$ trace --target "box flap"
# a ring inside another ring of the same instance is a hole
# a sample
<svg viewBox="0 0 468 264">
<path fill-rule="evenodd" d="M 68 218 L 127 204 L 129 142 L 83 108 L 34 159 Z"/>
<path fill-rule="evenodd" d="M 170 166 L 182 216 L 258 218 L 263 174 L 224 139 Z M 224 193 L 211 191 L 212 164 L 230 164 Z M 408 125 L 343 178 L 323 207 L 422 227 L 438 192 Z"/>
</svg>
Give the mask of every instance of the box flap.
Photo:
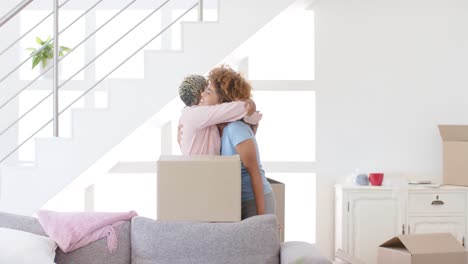
<svg viewBox="0 0 468 264">
<path fill-rule="evenodd" d="M 277 181 L 273 179 L 267 177 L 267 181 L 270 183 L 277 184 L 283 184 L 284 186 L 284 183 Z"/>
<path fill-rule="evenodd" d="M 380 245 L 380 247 L 384 247 L 399 248 L 406 248 L 402 242 L 401 241 L 399 237 L 395 237 L 387 241 Z"/>
<path fill-rule="evenodd" d="M 439 125 L 439 130 L 443 141 L 468 141 L 468 125 Z"/>
<path fill-rule="evenodd" d="M 190 156 L 186 155 L 161 155 L 158 161 L 158 162 L 165 161 L 240 161 L 240 156 L 238 155 L 229 156 L 213 155 L 194 155 Z"/>
<path fill-rule="evenodd" d="M 441 233 L 439 234 L 425 234 L 403 235 L 398 237 L 399 239 L 404 245 L 412 255 L 415 254 L 442 253 L 461 252 L 465 252 L 465 250 L 461 244 L 450 234 L 446 233 Z"/>
</svg>

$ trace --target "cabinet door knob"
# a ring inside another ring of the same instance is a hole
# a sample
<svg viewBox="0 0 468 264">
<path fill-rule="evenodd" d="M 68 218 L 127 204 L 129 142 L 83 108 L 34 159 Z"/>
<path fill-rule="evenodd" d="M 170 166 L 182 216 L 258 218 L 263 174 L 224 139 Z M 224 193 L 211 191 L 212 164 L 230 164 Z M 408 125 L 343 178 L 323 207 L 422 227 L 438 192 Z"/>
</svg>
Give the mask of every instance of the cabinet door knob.
<svg viewBox="0 0 468 264">
<path fill-rule="evenodd" d="M 434 200 L 434 202 L 433 200 L 431 204 L 434 205 L 444 205 L 444 202 L 440 200 Z"/>
<path fill-rule="evenodd" d="M 405 226 L 403 223 L 402 228 L 402 233 L 404 236 L 405 232 Z"/>
</svg>

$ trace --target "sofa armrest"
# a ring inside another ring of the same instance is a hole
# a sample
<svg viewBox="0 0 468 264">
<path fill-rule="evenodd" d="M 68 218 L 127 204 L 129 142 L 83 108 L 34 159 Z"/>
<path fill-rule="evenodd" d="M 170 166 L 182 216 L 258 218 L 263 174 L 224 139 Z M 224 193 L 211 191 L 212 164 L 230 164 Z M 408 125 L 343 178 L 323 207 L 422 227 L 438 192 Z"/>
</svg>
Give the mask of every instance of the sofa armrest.
<svg viewBox="0 0 468 264">
<path fill-rule="evenodd" d="M 306 242 L 294 241 L 289 242 L 281 243 L 281 249 L 280 254 L 281 264 L 332 264 L 332 262 L 323 256 L 316 247 L 312 244 Z"/>
</svg>

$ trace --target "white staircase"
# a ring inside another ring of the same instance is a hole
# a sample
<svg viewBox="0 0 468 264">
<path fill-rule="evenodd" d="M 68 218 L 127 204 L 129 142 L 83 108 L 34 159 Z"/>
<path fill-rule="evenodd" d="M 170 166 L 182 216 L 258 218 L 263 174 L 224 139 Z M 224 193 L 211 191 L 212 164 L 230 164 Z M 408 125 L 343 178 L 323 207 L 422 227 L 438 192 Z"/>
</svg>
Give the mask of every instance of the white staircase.
<svg viewBox="0 0 468 264">
<path fill-rule="evenodd" d="M 295 1 L 291 0 L 221 0 L 219 7 L 219 22 L 183 23 L 182 32 L 182 51 L 145 51 L 145 78 L 141 80 L 108 80 L 110 89 L 109 109 L 87 109 L 73 110 L 73 133 L 71 139 L 53 138 L 36 139 L 36 165 L 31 167 L 4 166 L 0 168 L 0 211 L 31 215 L 47 201 L 88 168 L 102 156 L 157 112 L 172 99 L 177 96 L 177 88 L 183 77 L 189 74 L 207 72 L 263 26 Z"/>
</svg>

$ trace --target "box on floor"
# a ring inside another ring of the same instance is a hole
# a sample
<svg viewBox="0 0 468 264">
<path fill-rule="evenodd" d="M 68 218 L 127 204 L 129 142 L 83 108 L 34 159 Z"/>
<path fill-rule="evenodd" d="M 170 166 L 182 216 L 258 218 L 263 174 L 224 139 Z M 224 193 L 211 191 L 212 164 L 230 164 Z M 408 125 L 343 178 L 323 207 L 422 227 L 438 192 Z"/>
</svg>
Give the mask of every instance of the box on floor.
<svg viewBox="0 0 468 264">
<path fill-rule="evenodd" d="M 423 234 L 403 235 L 392 238 L 381 245 L 378 249 L 378 264 L 439 264 L 443 263 L 458 264 L 467 264 L 467 252 L 464 248 L 451 234 L 442 233 L 440 234 Z"/>
<path fill-rule="evenodd" d="M 279 224 L 281 228 L 279 231 L 279 236 L 280 242 L 284 242 L 285 222 L 285 184 L 281 182 L 268 178 L 267 177 L 268 182 L 269 182 L 276 199 L 276 215 L 278 223 Z"/>
</svg>

